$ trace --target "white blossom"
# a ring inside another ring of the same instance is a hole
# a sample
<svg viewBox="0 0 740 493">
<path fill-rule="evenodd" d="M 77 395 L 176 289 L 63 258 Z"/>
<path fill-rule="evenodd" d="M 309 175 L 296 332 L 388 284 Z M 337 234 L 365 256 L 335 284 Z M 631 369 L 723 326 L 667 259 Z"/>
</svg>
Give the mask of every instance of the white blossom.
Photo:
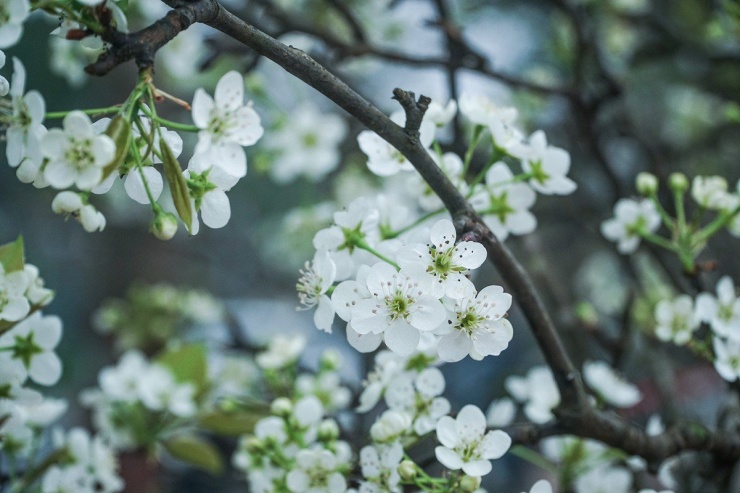
<svg viewBox="0 0 740 493">
<path fill-rule="evenodd" d="M 373 131 L 365 130 L 358 135 L 358 143 L 360 148 L 368 157 L 367 165 L 370 171 L 379 176 L 385 177 L 394 175 L 401 171 L 413 171 L 414 167 L 402 153 Z M 435 124 L 431 121 L 426 119 L 421 122 L 419 141 L 424 148 L 430 147 L 434 138 Z M 403 110 L 392 114 L 390 118 L 396 125 L 404 126 L 405 116 Z"/>
<path fill-rule="evenodd" d="M 445 379 L 438 368 L 427 368 L 416 375 L 410 372 L 404 374 L 394 379 L 388 386 L 385 393 L 385 400 L 390 409 L 399 410 L 413 417 L 413 430 L 417 435 L 422 436 L 429 432 L 434 430 L 439 419 L 449 413 L 451 408 L 448 400 L 441 396 L 445 386 Z"/>
<path fill-rule="evenodd" d="M 634 252 L 640 243 L 641 234 L 654 232 L 660 227 L 661 219 L 654 203 L 649 199 L 644 199 L 637 201 L 630 199 L 620 199 L 614 207 L 615 217 L 601 223 L 601 232 L 607 239 L 618 242 L 617 247 L 620 253 L 626 254 Z"/>
<path fill-rule="evenodd" d="M 696 299 L 696 315 L 703 321 L 709 324 L 715 334 L 721 337 L 728 337 L 736 340 L 740 340 L 740 300 L 736 295 L 734 283 L 732 279 L 728 276 L 724 276 L 718 282 L 716 288 L 716 296 L 710 293 L 700 293 Z"/>
<path fill-rule="evenodd" d="M 738 198 L 728 192 L 728 184 L 725 178 L 718 176 L 696 176 L 693 180 L 691 190 L 692 198 L 701 206 L 708 209 L 735 209 L 738 205 Z"/>
<path fill-rule="evenodd" d="M 167 411 L 178 417 L 189 417 L 195 415 L 196 407 L 194 400 L 195 390 L 194 385 L 189 383 L 178 384 L 170 371 L 162 366 L 153 364 L 143 374 L 139 375 L 140 381 L 137 388 L 140 401 L 149 409 L 155 411 Z"/>
<path fill-rule="evenodd" d="M 732 382 L 740 378 L 740 341 L 734 340 L 723 340 L 717 337 L 713 337 L 713 346 L 715 355 L 714 366 L 718 374 L 726 381 Z"/>
<path fill-rule="evenodd" d="M 88 232 L 102 231 L 106 225 L 106 220 L 103 214 L 96 209 L 93 205 L 84 203 L 82 197 L 77 193 L 70 191 L 62 191 L 57 194 L 52 202 L 52 209 L 55 213 L 64 215 L 66 217 L 72 217 L 82 224 L 83 228 Z"/>
<path fill-rule="evenodd" d="M 308 261 L 300 272 L 301 276 L 296 286 L 300 302 L 304 309 L 316 308 L 314 315 L 314 323 L 318 329 L 331 333 L 335 313 L 327 292 L 333 285 L 336 275 L 336 266 L 326 250 L 317 250 L 310 265 Z"/>
<path fill-rule="evenodd" d="M 437 127 L 441 127 L 449 123 L 454 118 L 458 108 L 455 100 L 450 100 L 445 106 L 435 100 L 432 100 L 429 104 L 427 110 L 424 115 L 424 120 L 432 121 Z"/>
<path fill-rule="evenodd" d="M 226 173 L 239 178 L 245 176 L 247 171 L 245 154 L 241 146 L 251 146 L 259 140 L 263 133 L 259 115 L 255 112 L 250 103 L 244 106 L 244 79 L 237 71 L 230 71 L 223 76 L 216 85 L 214 99 L 201 88 L 196 90 L 192 106 L 192 115 L 195 125 L 199 128 L 198 141 L 195 152 L 200 155 L 209 163 L 219 167 Z"/>
<path fill-rule="evenodd" d="M 542 194 L 568 195 L 575 191 L 576 183 L 566 176 L 570 168 L 570 154 L 563 149 L 548 145 L 544 131 L 538 130 L 529 137 L 527 144 L 523 144 L 513 151 L 514 155 L 521 159 L 522 167 L 525 172 L 531 174 L 529 182 L 530 186 Z"/>
<path fill-rule="evenodd" d="M 456 418 L 445 416 L 440 419 L 437 425 L 437 437 L 442 446 L 435 447 L 435 455 L 441 464 L 451 470 L 457 470 L 462 469 L 465 474 L 481 477 L 487 474 L 493 469 L 490 460 L 500 458 L 509 448 L 511 444 L 511 438 L 505 432 L 498 430 L 486 432 L 486 420 L 482 411 L 474 405 L 467 405 L 461 409 Z"/>
<path fill-rule="evenodd" d="M 667 341 L 671 341 L 678 345 L 686 344 L 691 338 L 693 333 L 699 328 L 700 322 L 699 318 L 695 315 L 693 299 L 688 295 L 682 295 L 672 300 L 662 300 L 656 305 L 655 312 L 655 319 L 657 323 L 655 334 L 660 340 Z"/>
<path fill-rule="evenodd" d="M 464 92 L 460 95 L 459 102 L 459 107 L 460 113 L 473 123 L 486 126 L 500 122 L 506 125 L 512 125 L 517 118 L 518 114 L 517 108 L 501 106 L 493 102 L 487 97 L 483 95 Z"/>
<path fill-rule="evenodd" d="M 574 485 L 576 493 L 628 493 L 631 491 L 632 475 L 626 468 L 614 466 L 607 464 L 590 470 L 576 478 Z"/>
<path fill-rule="evenodd" d="M 201 218 L 206 226 L 216 229 L 224 227 L 230 219 L 231 215 L 230 203 L 226 193 L 238 182 L 239 178 L 226 172 L 215 163 L 208 165 L 203 155 L 196 155 L 192 159 L 187 170 L 183 172 L 188 183 L 193 203 L 193 209 L 200 212 Z M 191 226 L 191 234 L 196 235 L 199 230 L 199 224 L 197 214 L 193 214 L 193 218 Z"/>
<path fill-rule="evenodd" d="M 402 445 L 397 441 L 387 445 L 372 445 L 364 447 L 360 452 L 360 458 L 359 460 L 363 476 L 365 481 L 361 483 L 361 491 L 371 491 L 374 493 L 400 493 L 402 490 L 400 484 L 401 479 L 398 470 L 398 466 L 402 460 L 404 453 Z M 367 485 L 364 490 L 363 485 Z"/>
<path fill-rule="evenodd" d="M 30 12 L 30 4 L 28 0 L 0 0 L 0 13 L 3 13 L 0 17 L 0 49 L 4 49 L 15 45 L 21 37 L 23 30 L 23 25 Z"/>
<path fill-rule="evenodd" d="M 63 120 L 63 129 L 51 129 L 41 139 L 41 152 L 50 160 L 44 171 L 44 176 L 51 186 L 62 189 L 75 185 L 82 190 L 89 190 L 101 182 L 103 169 L 113 158 L 115 153 L 115 145 L 112 139 L 106 135 L 96 135 L 89 117 L 80 111 L 72 111 Z"/>
<path fill-rule="evenodd" d="M 589 387 L 598 393 L 601 398 L 608 403 L 617 407 L 624 408 L 632 407 L 642 399 L 641 393 L 637 387 L 617 375 L 611 367 L 605 361 L 586 361 L 583 367 L 583 376 L 585 381 Z"/>
<path fill-rule="evenodd" d="M 553 493 L 552 486 L 548 481 L 543 479 L 536 482 L 531 488 L 529 493 Z"/>
<path fill-rule="evenodd" d="M 516 414 L 516 407 L 513 401 L 508 398 L 503 398 L 491 402 L 486 413 L 486 421 L 488 426 L 496 428 L 507 426 L 513 422 Z"/>
<path fill-rule="evenodd" d="M 373 441 L 377 443 L 387 443 L 396 441 L 397 439 L 410 433 L 413 421 L 413 417 L 404 411 L 390 409 L 385 411 L 375 423 L 370 427 L 370 435 Z"/>
<path fill-rule="evenodd" d="M 256 360 L 257 364 L 263 369 L 278 369 L 283 368 L 296 362 L 300 357 L 306 345 L 306 338 L 297 334 L 291 335 L 277 335 L 270 340 L 267 350 L 257 355 Z"/>
<path fill-rule="evenodd" d="M 328 450 L 322 449 L 320 450 L 300 450 L 296 456 L 296 466 L 287 474 L 286 483 L 290 491 L 296 493 L 342 493 L 347 490 L 345 477 L 336 469 L 339 465 L 337 458 Z"/>
<path fill-rule="evenodd" d="M 30 311 L 31 306 L 25 294 L 30 284 L 29 276 L 23 271 L 6 272 L 2 264 L 0 264 L 0 320 L 12 322 L 16 322 L 26 317 Z"/>
<path fill-rule="evenodd" d="M 510 376 L 505 380 L 506 389 L 512 397 L 524 405 L 524 412 L 529 419 L 536 423 L 544 423 L 554 418 L 552 410 L 560 404 L 560 394 L 550 369 L 545 366 L 536 366 L 529 370 L 526 377 Z"/>
<path fill-rule="evenodd" d="M 13 113 L 10 124 L 6 131 L 7 144 L 6 149 L 6 156 L 11 167 L 22 166 L 18 170 L 18 176 L 21 181 L 27 183 L 34 182 L 38 177 L 42 161 L 42 156 L 40 150 L 40 140 L 47 130 L 42 123 L 46 112 L 44 97 L 36 90 L 24 94 L 25 90 L 26 73 L 25 68 L 19 59 L 13 58 L 14 71 L 10 91 L 10 95 L 12 99 Z"/>
<path fill-rule="evenodd" d="M 43 316 L 40 312 L 36 312 L 15 325 L 11 329 L 0 336 L 0 347 L 11 347 L 12 358 L 22 362 L 28 376 L 36 383 L 47 386 L 55 384 L 60 379 L 62 368 L 61 361 L 54 351 L 61 338 L 62 328 L 61 320 L 55 316 Z"/>
</svg>

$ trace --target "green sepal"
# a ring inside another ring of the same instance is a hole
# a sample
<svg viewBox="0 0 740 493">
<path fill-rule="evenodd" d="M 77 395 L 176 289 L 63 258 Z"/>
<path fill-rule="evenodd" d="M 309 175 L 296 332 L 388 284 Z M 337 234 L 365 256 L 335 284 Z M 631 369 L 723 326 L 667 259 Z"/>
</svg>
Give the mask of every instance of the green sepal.
<svg viewBox="0 0 740 493">
<path fill-rule="evenodd" d="M 207 472 L 214 476 L 218 476 L 222 474 L 224 467 L 224 462 L 218 450 L 212 442 L 200 436 L 192 434 L 180 434 L 169 438 L 163 442 L 164 448 L 175 458 Z"/>
<path fill-rule="evenodd" d="M 103 176 L 101 181 L 103 181 L 120 167 L 124 163 L 130 149 L 132 138 L 132 130 L 130 121 L 121 115 L 117 115 L 111 121 L 105 131 L 105 135 L 109 136 L 113 141 L 116 147 L 114 158 L 103 168 Z"/>
<path fill-rule="evenodd" d="M 0 246 L 0 266 L 1 264 L 5 273 L 25 270 L 24 269 L 24 245 L 22 236 L 19 236 L 15 241 L 4 245 Z"/>
<path fill-rule="evenodd" d="M 189 232 L 191 232 L 192 224 L 192 211 L 187 183 L 177 160 L 164 139 L 160 139 L 160 146 L 161 156 L 164 167 L 165 177 L 168 183 L 176 210 L 180 218 L 184 223 Z"/>
</svg>

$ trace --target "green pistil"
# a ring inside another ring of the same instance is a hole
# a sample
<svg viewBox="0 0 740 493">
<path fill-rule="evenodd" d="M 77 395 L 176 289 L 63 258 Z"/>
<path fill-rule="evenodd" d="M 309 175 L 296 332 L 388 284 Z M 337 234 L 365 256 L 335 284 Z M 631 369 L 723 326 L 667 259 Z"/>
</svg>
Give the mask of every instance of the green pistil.
<svg viewBox="0 0 740 493">
<path fill-rule="evenodd" d="M 508 204 L 507 196 L 509 191 L 507 191 L 498 196 L 491 194 L 490 198 L 491 200 L 491 206 L 487 212 L 489 214 L 497 216 L 500 222 L 503 224 L 506 222 L 506 217 L 515 210 Z"/>
<path fill-rule="evenodd" d="M 360 230 L 361 226 L 359 223 L 355 229 L 341 228 L 345 238 L 345 242 L 337 249 L 341 250 L 344 249 L 348 249 L 350 253 L 353 253 L 355 247 L 357 247 L 362 243 L 364 243 L 365 234 Z"/>
<path fill-rule="evenodd" d="M 531 174 L 533 179 L 540 183 L 546 182 L 550 177 L 543 169 L 542 161 L 535 161 L 530 163 L 531 167 Z"/>
<path fill-rule="evenodd" d="M 3 384 L 5 385 L 0 385 L 0 399 L 10 399 L 11 397 L 10 393 L 11 389 L 12 388 L 10 384 Z"/>
<path fill-rule="evenodd" d="M 72 146 L 65 153 L 65 160 L 70 163 L 71 163 L 78 169 L 83 169 L 91 165 L 94 161 L 94 157 L 90 151 L 91 143 L 89 139 L 84 139 L 82 140 L 72 140 Z"/>
<path fill-rule="evenodd" d="M 399 292 L 395 294 L 393 298 L 386 301 L 386 305 L 391 313 L 390 314 L 392 320 L 395 320 L 399 318 L 404 317 L 406 313 L 410 303 L 408 298 Z"/>
<path fill-rule="evenodd" d="M 318 136 L 313 133 L 308 133 L 303 135 L 302 141 L 305 148 L 313 148 L 317 147 L 318 143 Z"/>
<path fill-rule="evenodd" d="M 21 360 L 28 369 L 30 365 L 31 360 L 35 354 L 43 353 L 43 349 L 34 342 L 34 333 L 30 332 L 25 338 L 16 335 L 12 358 Z"/>
<path fill-rule="evenodd" d="M 459 330 L 465 331 L 470 336 L 479 326 L 481 322 L 485 319 L 479 315 L 470 307 L 467 311 L 458 315 L 458 322 L 455 328 Z"/>
<path fill-rule="evenodd" d="M 203 197 L 207 192 L 215 189 L 218 187 L 208 180 L 209 169 L 200 174 L 192 173 L 187 181 L 188 187 L 195 202 L 196 209 L 200 208 Z"/>
</svg>

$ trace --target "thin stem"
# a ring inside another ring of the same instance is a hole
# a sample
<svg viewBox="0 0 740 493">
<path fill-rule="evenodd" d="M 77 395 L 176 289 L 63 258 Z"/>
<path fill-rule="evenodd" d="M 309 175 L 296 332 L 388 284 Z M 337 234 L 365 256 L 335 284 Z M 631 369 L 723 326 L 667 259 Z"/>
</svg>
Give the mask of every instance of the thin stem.
<svg viewBox="0 0 740 493">
<path fill-rule="evenodd" d="M 355 241 L 355 246 L 369 252 L 370 253 L 393 266 L 397 269 L 401 268 L 394 261 L 390 259 L 371 247 L 366 241 L 362 240 Z"/>
<path fill-rule="evenodd" d="M 421 224 L 432 217 L 439 214 L 446 212 L 446 209 L 442 208 L 434 211 L 429 212 L 423 215 L 412 223 L 396 231 L 388 232 L 382 235 L 384 239 L 391 239 L 395 238 L 404 233 L 410 230 Z"/>
<path fill-rule="evenodd" d="M 122 105 L 118 104 L 120 105 L 116 105 L 104 108 L 99 108 L 79 110 L 71 110 L 65 111 L 49 112 L 45 114 L 45 119 L 49 120 L 52 119 L 60 119 L 65 117 L 73 111 L 80 111 L 88 115 L 94 116 L 99 115 L 114 114 L 120 112 Z"/>
</svg>

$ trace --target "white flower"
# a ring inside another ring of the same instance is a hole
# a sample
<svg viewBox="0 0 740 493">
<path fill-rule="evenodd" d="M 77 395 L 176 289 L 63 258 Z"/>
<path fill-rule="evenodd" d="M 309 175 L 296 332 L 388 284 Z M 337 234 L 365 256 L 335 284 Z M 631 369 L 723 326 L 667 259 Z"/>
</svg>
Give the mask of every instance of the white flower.
<svg viewBox="0 0 740 493">
<path fill-rule="evenodd" d="M 437 328 L 444 319 L 446 312 L 438 298 L 430 294 L 431 284 L 402 270 L 399 272 L 388 263 L 380 262 L 373 266 L 367 274 L 366 285 L 369 296 L 359 301 L 352 307 L 350 323 L 357 334 L 383 334 L 383 338 L 389 349 L 401 355 L 408 355 L 416 349 L 420 340 L 420 331 L 431 331 Z M 333 298 L 341 294 L 336 289 Z M 342 299 L 338 297 L 336 303 L 342 304 Z"/>
<path fill-rule="evenodd" d="M 286 478 L 286 483 L 290 491 L 296 493 L 342 493 L 347 490 L 346 479 L 337 469 L 339 464 L 334 454 L 327 450 L 300 450 L 296 456 L 296 464 L 294 469 L 289 472 Z"/>
<path fill-rule="evenodd" d="M 714 366 L 718 374 L 727 381 L 732 382 L 740 378 L 740 341 L 734 340 L 723 340 L 717 337 L 713 337 L 713 345 L 715 356 Z"/>
<path fill-rule="evenodd" d="M 718 282 L 716 287 L 717 297 L 710 293 L 701 293 L 697 296 L 696 303 L 696 314 L 703 321 L 711 325 L 713 332 L 720 337 L 729 337 L 736 340 L 740 340 L 740 299 L 736 296 L 734 283 L 729 276 L 724 276 Z"/>
<path fill-rule="evenodd" d="M 486 421 L 489 427 L 502 427 L 510 425 L 514 420 L 516 413 L 516 407 L 513 401 L 507 397 L 491 402 L 486 413 Z"/>
<path fill-rule="evenodd" d="M 61 319 L 54 316 L 42 316 L 40 312 L 36 312 L 14 326 L 0 337 L 0 347 L 11 347 L 11 354 L 12 358 L 22 362 L 29 377 L 35 382 L 42 385 L 54 385 L 61 377 L 62 366 L 60 359 L 53 351 L 61 339 L 62 327 Z"/>
<path fill-rule="evenodd" d="M 0 0 L 0 30 L 0 49 L 5 49 L 17 43 L 21 36 L 23 31 L 23 24 L 30 11 L 30 5 L 28 0 Z"/>
<path fill-rule="evenodd" d="M 82 198 L 79 194 L 69 191 L 62 191 L 56 195 L 52 202 L 52 209 L 55 213 L 64 215 L 67 217 L 73 217 L 82 224 L 83 228 L 88 232 L 101 231 L 106 227 L 106 221 L 104 215 L 96 209 L 93 205 L 84 203 Z"/>
<path fill-rule="evenodd" d="M 626 254 L 634 252 L 640 243 L 641 234 L 655 232 L 660 226 L 661 220 L 654 203 L 649 199 L 644 199 L 639 202 L 631 199 L 620 199 L 614 207 L 615 217 L 601 223 L 601 233 L 609 240 L 618 242 L 618 249 L 620 253 Z"/>
<path fill-rule="evenodd" d="M 195 153 L 203 156 L 208 162 L 220 167 L 225 172 L 240 179 L 247 174 L 246 157 L 241 146 L 249 146 L 255 144 L 263 134 L 259 116 L 249 104 L 244 105 L 243 101 L 244 83 L 243 78 L 237 71 L 229 71 L 218 81 L 215 91 L 215 100 L 201 88 L 196 90 L 192 106 L 192 115 L 194 123 L 200 129 Z"/>
<path fill-rule="evenodd" d="M 576 183 L 566 176 L 570 167 L 570 154 L 563 149 L 548 145 L 544 131 L 539 130 L 530 135 L 527 145 L 522 145 L 512 151 L 516 157 L 521 159 L 523 170 L 531 175 L 529 183 L 535 190 L 543 194 L 569 195 L 576 190 Z"/>
<path fill-rule="evenodd" d="M 298 360 L 306 345 L 306 338 L 298 334 L 294 334 L 289 336 L 283 335 L 277 335 L 271 339 L 267 350 L 261 353 L 256 356 L 256 361 L 259 366 L 264 369 L 280 369 L 292 364 Z"/>
<path fill-rule="evenodd" d="M 362 413 L 366 412 L 375 407 L 388 385 L 405 371 L 405 367 L 407 362 L 407 358 L 398 355 L 389 350 L 384 350 L 377 353 L 375 357 L 375 366 L 372 372 L 368 374 L 364 389 L 360 395 L 357 412 Z"/>
<path fill-rule="evenodd" d="M 544 423 L 554 418 L 552 410 L 560 404 L 560 394 L 550 369 L 545 366 L 536 366 L 529 370 L 526 377 L 512 376 L 506 378 L 505 385 L 507 390 L 511 396 L 518 401 L 525 404 L 524 411 L 527 417 L 535 423 Z"/>
<path fill-rule="evenodd" d="M 469 269 L 477 269 L 487 259 L 487 252 L 482 244 L 470 241 L 464 241 L 456 244 L 456 232 L 454 226 L 450 220 L 444 219 L 435 223 L 430 232 L 430 243 L 410 245 L 401 249 L 398 254 L 397 260 L 401 268 L 424 273 L 431 278 L 432 295 L 439 298 L 445 295 L 449 297 L 458 299 L 464 296 L 467 292 L 469 284 L 465 275 Z"/>
<path fill-rule="evenodd" d="M 302 175 L 315 182 L 320 180 L 337 167 L 340 159 L 338 148 L 347 131 L 345 120 L 335 114 L 322 113 L 314 104 L 304 103 L 291 112 L 284 125 L 268 135 L 266 143 L 269 149 L 280 152 L 273 160 L 269 170 L 271 177 L 281 183 L 287 183 Z"/>
<path fill-rule="evenodd" d="M 187 170 L 183 172 L 188 184 L 193 202 L 193 211 L 200 211 L 202 220 L 208 227 L 216 229 L 223 227 L 227 224 L 231 216 L 230 202 L 226 193 L 238 182 L 239 178 L 225 172 L 213 162 L 213 166 L 205 164 L 203 155 L 196 155 L 192 159 Z M 191 234 L 196 235 L 199 229 L 197 214 L 193 214 L 193 219 L 191 227 Z"/>
<path fill-rule="evenodd" d="M 338 372 L 330 371 L 325 371 L 316 375 L 306 374 L 302 374 L 297 377 L 295 383 L 295 387 L 298 395 L 313 395 L 319 399 L 324 407 L 330 412 L 346 408 L 349 404 L 352 398 L 351 391 L 347 388 L 342 386 L 340 376 Z"/>
<path fill-rule="evenodd" d="M 144 356 L 138 351 L 131 350 L 125 353 L 120 359 L 117 366 L 104 368 L 98 375 L 98 382 L 101 389 L 110 400 L 119 400 L 125 402 L 135 402 L 138 398 L 138 388 L 142 377 L 146 372 L 149 366 Z"/>
<path fill-rule="evenodd" d="M 46 130 L 42 123 L 45 115 L 45 100 L 38 91 L 30 91 L 24 95 L 25 88 L 26 72 L 22 63 L 18 58 L 13 58 L 14 70 L 10 92 L 12 98 L 13 112 L 11 122 L 6 132 L 7 141 L 6 156 L 11 167 L 17 167 L 24 162 L 25 166 L 22 173 L 20 168 L 18 171 L 20 180 L 27 183 L 33 182 L 37 177 L 41 165 L 42 157 L 39 143 Z"/>
<path fill-rule="evenodd" d="M 195 414 L 196 408 L 194 400 L 195 388 L 191 383 L 178 384 L 169 370 L 159 365 L 153 364 L 140 377 L 138 388 L 138 394 L 141 401 L 148 409 L 156 411 L 167 411 L 179 417 L 189 417 Z"/>
<path fill-rule="evenodd" d="M 72 111 L 64 118 L 63 123 L 64 130 L 58 129 L 51 129 L 41 139 L 41 152 L 50 160 L 44 171 L 44 176 L 51 186 L 62 189 L 69 187 L 74 184 L 81 190 L 89 190 L 95 186 L 101 181 L 103 168 L 113 159 L 115 152 L 115 145 L 112 139 L 106 135 L 96 135 L 89 117 L 80 111 Z"/>
<path fill-rule="evenodd" d="M 360 465 L 362 470 L 362 474 L 368 484 L 375 488 L 370 490 L 379 493 L 383 492 L 396 493 L 401 491 L 399 483 L 401 479 L 398 470 L 398 466 L 403 459 L 404 452 L 402 446 L 398 441 L 384 446 L 366 446 L 360 452 Z"/>
<path fill-rule="evenodd" d="M 583 367 L 583 376 L 585 381 L 591 389 L 597 392 L 604 401 L 617 407 L 624 408 L 632 407 L 642 399 L 641 393 L 637 387 L 618 376 L 611 367 L 605 361 L 586 361 Z"/>
<path fill-rule="evenodd" d="M 693 333 L 699 328 L 700 322 L 694 311 L 693 299 L 688 295 L 682 295 L 672 300 L 662 300 L 656 305 L 655 312 L 655 317 L 657 324 L 655 331 L 656 337 L 664 341 L 671 341 L 678 345 L 686 344 L 691 338 Z"/>
<path fill-rule="evenodd" d="M 26 297 L 32 305 L 39 306 L 44 306 L 51 302 L 54 296 L 54 292 L 44 286 L 44 280 L 40 277 L 38 268 L 31 264 L 26 263 L 24 266 L 24 271 L 26 274 L 29 286 L 25 294 Z"/>
<path fill-rule="evenodd" d="M 445 416 L 440 419 L 437 425 L 437 437 L 442 446 L 435 447 L 435 454 L 440 463 L 452 471 L 462 469 L 465 474 L 479 477 L 487 474 L 493 469 L 490 460 L 500 458 L 509 448 L 511 444 L 511 439 L 508 434 L 500 430 L 486 432 L 486 420 L 482 411 L 474 405 L 467 405 L 461 409 L 456 418 Z"/>
<path fill-rule="evenodd" d="M 632 475 L 628 469 L 621 467 L 612 466 L 607 464 L 590 470 L 584 474 L 580 475 L 574 483 L 575 493 L 627 493 L 631 491 Z"/>
<path fill-rule="evenodd" d="M 410 434 L 413 418 L 407 412 L 390 409 L 385 411 L 375 423 L 370 427 L 370 435 L 373 441 L 377 443 L 387 443 L 392 442 L 405 435 Z"/>
<path fill-rule="evenodd" d="M 448 322 L 439 327 L 438 333 L 444 334 L 440 340 L 438 348 L 438 354 L 442 360 L 450 362 L 459 361 L 468 355 L 477 360 L 489 355 L 498 355 L 507 347 L 513 336 L 513 329 L 510 323 L 504 317 L 512 302 L 512 297 L 499 286 L 489 286 L 477 293 L 470 282 L 466 280 L 470 287 L 465 296 L 459 299 L 448 299 L 444 302 L 448 312 Z"/>
<path fill-rule="evenodd" d="M 450 412 L 450 405 L 447 399 L 440 397 L 445 387 L 445 381 L 441 372 L 436 368 L 427 368 L 417 375 L 409 372 L 394 379 L 388 386 L 385 393 L 385 400 L 390 409 L 399 410 L 413 417 L 413 430 L 417 435 L 422 436 L 435 429 L 438 420 Z"/>
<path fill-rule="evenodd" d="M 499 122 L 505 125 L 512 125 L 517 118 L 518 114 L 516 108 L 500 106 L 492 101 L 487 97 L 483 95 L 464 92 L 460 95 L 459 102 L 460 113 L 475 124 L 487 126 Z"/>
<path fill-rule="evenodd" d="M 31 306 L 25 294 L 30 284 L 29 276 L 23 271 L 16 271 L 6 273 L 2 264 L 0 264 L 0 320 L 15 322 L 25 318 L 29 313 Z"/>
<path fill-rule="evenodd" d="M 314 324 L 321 330 L 331 333 L 334 316 L 334 310 L 329 297 L 326 293 L 333 284 L 336 276 L 336 266 L 326 250 L 318 250 L 315 255 L 311 264 L 307 262 L 300 272 L 301 276 L 298 281 L 296 287 L 301 305 L 306 309 L 316 308 L 314 315 Z"/>
<path fill-rule="evenodd" d="M 443 204 L 441 200 L 424 179 L 417 173 L 408 175 L 409 196 L 415 196 L 418 201 L 420 207 L 425 211 L 431 212 L 443 208 Z M 462 159 L 456 154 L 448 152 L 440 156 L 436 153 L 430 153 L 432 159 L 462 194 L 467 194 L 468 190 L 467 184 L 462 175 L 464 165 Z M 397 201 L 393 201 L 389 206 L 398 207 Z"/>
<path fill-rule="evenodd" d="M 553 493 L 552 487 L 549 481 L 543 479 L 536 482 L 532 487 L 529 493 Z"/>
<path fill-rule="evenodd" d="M 401 171 L 414 171 L 413 166 L 402 153 L 374 132 L 367 130 L 361 132 L 358 136 L 358 143 L 360 148 L 368 157 L 367 165 L 370 171 L 379 176 L 385 177 L 394 175 Z M 424 119 L 419 130 L 420 134 L 419 141 L 424 148 L 430 147 L 434 138 L 435 125 L 432 121 Z M 404 111 L 392 113 L 390 118 L 393 122 L 403 127 L 405 118 Z"/>
<path fill-rule="evenodd" d="M 514 176 L 507 165 L 501 162 L 496 162 L 486 174 L 486 185 L 478 188 L 476 193 L 471 198 L 471 204 L 482 216 L 486 223 L 499 240 L 504 241 L 510 234 L 519 235 L 531 233 L 536 229 L 537 221 L 535 217 L 529 210 L 534 204 L 536 200 L 536 194 L 527 184 L 514 182 Z"/>
<path fill-rule="evenodd" d="M 692 183 L 691 194 L 693 199 L 701 206 L 708 209 L 733 209 L 737 207 L 739 199 L 728 192 L 728 184 L 725 178 L 718 176 L 696 176 Z"/>
<path fill-rule="evenodd" d="M 10 89 L 10 85 L 6 78 L 0 75 L 0 97 L 3 97 L 7 95 Z M 4 52 L 0 51 L 0 68 L 4 67 L 6 62 L 6 56 Z"/>
<path fill-rule="evenodd" d="M 363 241 L 374 247 L 379 238 L 378 226 L 379 212 L 366 198 L 357 198 L 348 205 L 345 210 L 335 212 L 333 217 L 335 225 L 318 231 L 313 238 L 313 244 L 316 250 L 327 249 L 336 267 L 336 280 L 343 280 L 349 278 L 355 270 L 357 265 L 361 265 L 370 254 L 356 246 L 356 242 Z"/>
<path fill-rule="evenodd" d="M 424 119 L 433 122 L 437 127 L 441 127 L 452 121 L 452 120 L 457 112 L 457 104 L 455 100 L 450 100 L 445 106 L 435 100 L 432 100 L 428 106 L 428 108 L 424 115 Z"/>
</svg>

